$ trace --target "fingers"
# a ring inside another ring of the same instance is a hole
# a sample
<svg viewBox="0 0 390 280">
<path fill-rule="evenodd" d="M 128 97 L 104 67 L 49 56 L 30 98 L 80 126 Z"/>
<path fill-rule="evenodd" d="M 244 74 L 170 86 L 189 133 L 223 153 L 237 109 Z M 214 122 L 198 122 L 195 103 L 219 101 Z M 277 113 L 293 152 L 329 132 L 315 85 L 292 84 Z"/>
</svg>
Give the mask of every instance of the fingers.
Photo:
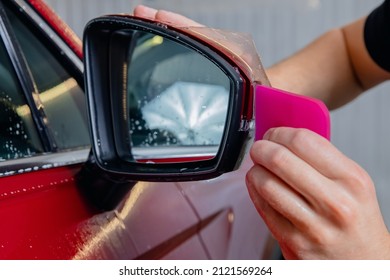
<svg viewBox="0 0 390 280">
<path fill-rule="evenodd" d="M 143 5 L 139 5 L 135 7 L 134 12 L 133 11 L 134 16 L 141 17 L 149 19 L 154 20 L 158 11 L 155 9 Z"/>
<path fill-rule="evenodd" d="M 318 230 L 316 226 L 309 227 L 309 220 L 306 215 L 301 214 L 307 211 L 301 211 L 297 209 L 291 211 L 298 215 L 292 219 L 295 223 L 292 222 L 279 212 L 280 211 L 290 217 L 293 217 L 287 213 L 287 208 L 283 210 L 283 205 L 286 205 L 286 203 L 278 199 L 275 196 L 271 198 L 266 193 L 265 196 L 269 198 L 269 201 L 261 195 L 259 195 L 259 190 L 264 195 L 263 191 L 256 188 L 256 184 L 251 184 L 251 179 L 247 180 L 248 192 L 256 208 L 274 237 L 280 244 L 283 254 L 286 259 L 297 259 L 298 257 L 290 247 L 296 244 L 306 244 L 307 240 L 300 233 L 305 228 L 307 229 L 307 233 L 313 240 L 318 233 Z M 253 176 L 262 176 L 260 173 L 253 172 Z M 275 187 L 270 183 L 268 191 Z M 248 173 L 248 178 L 252 176 L 251 174 L 253 170 Z M 288 207 L 288 209 L 292 209 L 292 207 Z M 313 224 L 318 226 L 318 223 Z"/>
<path fill-rule="evenodd" d="M 283 227 L 288 227 L 280 216 L 277 220 L 275 214 L 270 211 L 272 209 L 279 213 L 283 217 L 299 229 L 305 231 L 309 231 L 313 230 L 310 226 L 315 218 L 314 212 L 305 199 L 273 174 L 259 165 L 255 165 L 247 174 L 247 186 L 258 207 L 257 209 L 260 210 L 263 216 L 272 223 L 275 223 L 278 219 L 278 223 L 283 225 Z"/>
<path fill-rule="evenodd" d="M 358 188 L 372 185 L 369 175 L 355 162 L 344 155 L 326 139 L 311 131 L 304 129 L 300 129 L 281 127 L 270 129 L 264 136 L 265 141 L 259 141 L 255 143 L 251 152 L 252 159 L 256 162 L 275 172 L 294 186 L 298 184 L 305 186 L 302 182 L 306 181 L 306 186 L 310 184 L 320 189 L 315 190 L 311 189 L 318 197 L 324 198 L 335 199 L 328 196 L 332 193 L 327 189 L 333 185 L 329 182 L 343 181 L 348 188 L 343 189 L 344 195 L 351 194 L 362 193 L 362 190 Z"/>
<path fill-rule="evenodd" d="M 268 170 L 274 177 L 267 176 L 274 181 L 271 194 L 277 198 L 281 197 L 282 192 L 286 193 L 286 189 L 291 189 L 289 194 L 284 201 L 281 209 L 274 208 L 296 225 L 303 229 L 303 225 L 299 225 L 299 218 L 294 211 L 294 203 L 301 203 L 302 198 L 311 210 L 323 215 L 331 216 L 338 219 L 346 213 L 348 209 L 344 206 L 352 201 L 353 194 L 357 188 L 356 184 L 342 184 L 348 187 L 340 188 L 339 184 L 344 178 L 346 174 L 351 174 L 355 167 L 354 162 L 346 158 L 325 139 L 311 132 L 304 130 L 285 128 L 270 130 L 265 136 L 265 140 L 256 142 L 251 149 L 251 157 L 255 164 Z M 265 185 L 258 176 L 251 176 L 252 184 L 256 185 L 260 193 L 267 201 L 274 198 L 269 196 L 265 197 L 261 192 L 267 192 Z M 307 215 L 303 217 L 305 213 L 301 213 L 303 219 L 311 224 L 312 220 L 307 220 Z M 273 203 L 269 202 L 271 206 L 276 207 Z M 345 171 L 340 174 L 340 169 Z"/>
<path fill-rule="evenodd" d="M 205 26 L 184 16 L 179 14 L 168 11 L 163 10 L 159 10 L 156 15 L 156 20 L 169 24 L 179 27 L 203 27 Z"/>
<path fill-rule="evenodd" d="M 279 213 L 272 208 L 258 193 L 255 187 L 247 182 L 248 190 L 250 196 L 257 210 L 267 225 L 271 232 L 277 240 L 281 240 L 285 238 L 279 232 L 289 232 L 294 229 L 289 221 Z M 279 230 L 280 227 L 283 230 Z"/>
<path fill-rule="evenodd" d="M 355 163 L 346 157 L 327 140 L 326 139 L 311 131 L 304 129 L 298 129 L 283 127 L 270 129 L 265 135 L 264 139 L 280 145 L 286 148 L 325 176 L 331 179 L 336 179 L 344 176 L 346 171 L 350 171 L 351 165 L 355 165 Z"/>
<path fill-rule="evenodd" d="M 324 176 L 304 160 L 299 157 L 286 147 L 278 143 L 266 140 L 255 142 L 251 150 L 251 155 L 253 162 L 263 167 L 273 174 L 279 181 L 293 189 L 296 192 L 307 200 L 309 204 L 314 206 L 321 205 L 321 201 L 325 198 L 332 199 L 329 195 L 329 186 L 331 182 Z"/>
<path fill-rule="evenodd" d="M 142 5 L 138 5 L 134 10 L 134 16 L 143 17 L 149 19 L 154 20 L 168 24 L 178 27 L 203 27 L 205 26 L 184 16 L 179 14 L 168 11 L 162 10 L 158 10 Z"/>
<path fill-rule="evenodd" d="M 251 155 L 254 165 L 247 173 L 246 182 L 250 196 L 256 208 L 275 237 L 280 243 L 283 252 L 286 258 L 324 259 L 335 258 L 343 259 L 368 257 L 381 258 L 389 252 L 382 253 L 383 243 L 390 244 L 390 237 L 383 221 L 375 195 L 375 187 L 368 175 L 360 166 L 340 152 L 324 138 L 308 130 L 288 128 L 275 128 L 266 133 L 264 140 L 256 141 L 251 150 Z"/>
</svg>

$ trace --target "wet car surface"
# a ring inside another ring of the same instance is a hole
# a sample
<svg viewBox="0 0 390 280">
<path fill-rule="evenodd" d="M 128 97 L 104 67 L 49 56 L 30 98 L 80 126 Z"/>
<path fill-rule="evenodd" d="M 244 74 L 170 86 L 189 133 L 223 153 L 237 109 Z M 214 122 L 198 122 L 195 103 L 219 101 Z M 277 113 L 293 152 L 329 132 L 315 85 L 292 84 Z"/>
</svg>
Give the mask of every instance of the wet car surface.
<svg viewBox="0 0 390 280">
<path fill-rule="evenodd" d="M 245 184 L 245 172 L 250 167 L 251 161 L 247 158 L 238 170 L 213 179 L 184 182 L 118 182 L 111 180 L 96 166 L 94 157 L 90 150 L 90 135 L 84 95 L 84 84 L 81 42 L 71 31 L 43 2 L 35 0 L 26 1 L 15 0 L 11 1 L 0 1 L 1 33 L 0 55 L 1 59 L 0 77 L 1 81 L 0 96 L 1 131 L 0 156 L 0 218 L 2 225 L 0 235 L 0 259 L 254 259 L 270 257 L 268 231 L 255 210 L 248 196 Z"/>
</svg>

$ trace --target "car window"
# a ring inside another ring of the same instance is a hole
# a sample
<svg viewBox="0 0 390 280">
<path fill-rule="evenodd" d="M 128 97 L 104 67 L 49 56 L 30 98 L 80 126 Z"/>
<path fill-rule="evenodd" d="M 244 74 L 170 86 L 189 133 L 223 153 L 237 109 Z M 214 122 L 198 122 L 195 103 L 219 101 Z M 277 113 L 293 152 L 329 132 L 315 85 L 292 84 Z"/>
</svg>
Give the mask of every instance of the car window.
<svg viewBox="0 0 390 280">
<path fill-rule="evenodd" d="M 52 48 L 49 46 L 33 32 L 29 29 L 30 25 L 27 25 L 19 19 L 13 11 L 6 9 L 7 13 L 17 39 L 22 49 L 39 92 L 40 99 L 44 107 L 44 111 L 48 121 L 48 125 L 56 142 L 57 147 L 61 150 L 80 147 L 84 147 L 89 145 L 89 133 L 87 125 L 86 109 L 84 93 L 77 81 L 60 62 L 58 58 L 62 53 L 55 54 Z"/>
<path fill-rule="evenodd" d="M 0 44 L 0 161 L 25 157 L 29 157 L 43 151 L 42 145 L 32 118 L 31 112 L 23 93 L 4 45 L 1 41 Z"/>
</svg>

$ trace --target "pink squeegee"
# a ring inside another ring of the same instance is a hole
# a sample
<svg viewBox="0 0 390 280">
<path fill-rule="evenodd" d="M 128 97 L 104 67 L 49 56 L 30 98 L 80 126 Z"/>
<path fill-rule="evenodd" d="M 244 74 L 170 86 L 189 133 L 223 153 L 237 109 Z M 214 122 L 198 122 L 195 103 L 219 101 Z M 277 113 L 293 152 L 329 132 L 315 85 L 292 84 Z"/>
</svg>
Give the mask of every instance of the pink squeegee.
<svg viewBox="0 0 390 280">
<path fill-rule="evenodd" d="M 329 112 L 325 105 L 319 100 L 291 93 L 277 89 L 260 85 L 257 85 L 255 92 L 255 125 L 256 129 L 255 136 L 255 140 L 259 140 L 262 139 L 266 131 L 271 128 L 285 126 L 283 127 L 305 128 L 315 132 L 329 140 L 330 138 L 330 119 Z"/>
</svg>

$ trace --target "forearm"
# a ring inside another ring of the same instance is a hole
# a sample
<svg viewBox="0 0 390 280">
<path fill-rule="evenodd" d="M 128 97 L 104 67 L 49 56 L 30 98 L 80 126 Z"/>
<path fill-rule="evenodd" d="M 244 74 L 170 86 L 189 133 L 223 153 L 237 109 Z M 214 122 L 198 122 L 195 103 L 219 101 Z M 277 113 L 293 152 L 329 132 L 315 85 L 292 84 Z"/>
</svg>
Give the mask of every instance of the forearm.
<svg viewBox="0 0 390 280">
<path fill-rule="evenodd" d="M 346 47 L 341 29 L 335 29 L 326 33 L 294 55 L 266 70 L 267 74 L 272 86 L 323 100 L 327 106 L 331 109 L 337 108 L 355 97 L 364 90 L 363 89 L 355 76 L 349 61 Z"/>
<path fill-rule="evenodd" d="M 332 30 L 326 33 L 309 45 L 292 56 L 269 68 L 266 72 L 272 86 L 313 97 L 323 100 L 330 109 L 338 108 L 356 97 L 362 92 L 385 80 L 390 78 L 390 74 L 382 69 L 373 62 L 366 50 L 363 38 L 363 34 L 364 18 L 342 28 Z"/>
</svg>

